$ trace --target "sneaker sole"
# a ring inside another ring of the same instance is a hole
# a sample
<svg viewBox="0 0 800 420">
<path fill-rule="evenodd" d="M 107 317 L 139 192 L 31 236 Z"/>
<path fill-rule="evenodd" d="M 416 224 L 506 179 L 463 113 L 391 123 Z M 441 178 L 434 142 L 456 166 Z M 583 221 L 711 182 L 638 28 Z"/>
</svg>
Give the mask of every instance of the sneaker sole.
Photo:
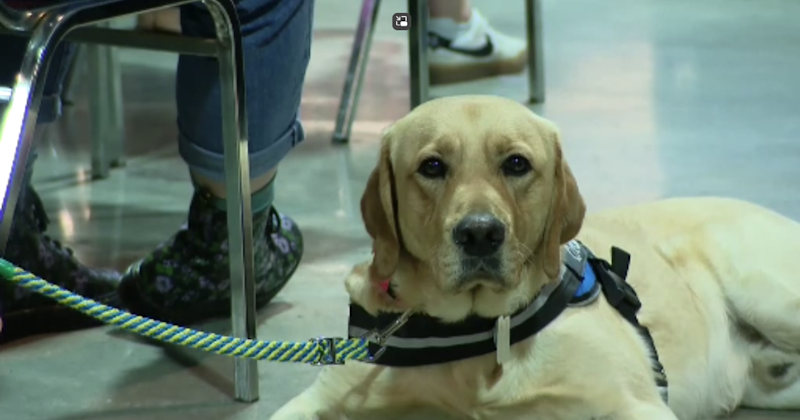
<svg viewBox="0 0 800 420">
<path fill-rule="evenodd" d="M 513 58 L 502 60 L 487 62 L 479 62 L 460 64 L 429 64 L 429 77 L 431 85 L 441 85 L 459 83 L 504 75 L 517 74 L 525 70 L 527 63 L 527 52 L 524 51 Z"/>
</svg>

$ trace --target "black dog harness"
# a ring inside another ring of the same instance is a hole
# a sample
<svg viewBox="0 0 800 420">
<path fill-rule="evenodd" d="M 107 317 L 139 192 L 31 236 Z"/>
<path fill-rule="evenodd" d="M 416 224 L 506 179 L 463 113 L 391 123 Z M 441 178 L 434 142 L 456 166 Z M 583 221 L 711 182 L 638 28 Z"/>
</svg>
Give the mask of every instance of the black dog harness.
<svg viewBox="0 0 800 420">
<path fill-rule="evenodd" d="M 667 378 L 649 330 L 638 322 L 637 313 L 642 305 L 633 288 L 625 281 L 630 263 L 630 254 L 613 246 L 611 264 L 596 257 L 578 240 L 567 243 L 561 274 L 558 281 L 547 285 L 531 303 L 506 319 L 506 338 L 512 345 L 528 338 L 541 331 L 567 308 L 586 306 L 594 303 L 602 292 L 608 302 L 636 329 L 650 347 L 655 382 L 662 397 L 666 403 L 668 385 Z M 445 363 L 498 352 L 499 320 L 472 315 L 457 323 L 445 323 L 428 315 L 408 312 L 399 316 L 395 313 L 380 313 L 375 317 L 355 303 L 350 303 L 349 338 L 368 338 L 372 364 L 396 367 L 409 367 Z"/>
</svg>

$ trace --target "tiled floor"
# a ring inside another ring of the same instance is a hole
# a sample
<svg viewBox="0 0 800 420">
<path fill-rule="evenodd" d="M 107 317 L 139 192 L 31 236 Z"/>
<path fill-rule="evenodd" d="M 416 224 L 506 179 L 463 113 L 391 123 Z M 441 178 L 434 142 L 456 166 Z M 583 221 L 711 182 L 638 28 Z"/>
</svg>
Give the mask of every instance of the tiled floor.
<svg viewBox="0 0 800 420">
<path fill-rule="evenodd" d="M 668 196 L 716 194 L 753 200 L 800 220 L 799 164 L 800 142 L 800 3 L 793 0 L 708 0 L 704 2 L 639 0 L 544 0 L 548 101 L 535 109 L 561 125 L 569 158 L 591 210 Z M 390 14 L 404 9 L 401 0 L 384 2 L 352 144 L 335 148 L 329 142 L 359 6 L 356 0 L 318 0 L 315 43 L 303 110 L 308 140 L 282 164 L 276 204 L 303 225 L 309 250 L 292 282 L 262 317 L 259 336 L 270 339 L 303 340 L 322 334 L 334 335 L 344 333 L 346 297 L 340 281 L 352 263 L 369 256 L 369 243 L 360 222 L 357 201 L 375 157 L 379 130 L 405 113 L 408 101 L 405 39 L 389 27 Z M 176 359 L 157 348 L 103 328 L 90 331 L 36 338 L 0 350 L 0 418 L 10 420 L 263 419 L 314 378 L 315 367 L 261 364 L 262 399 L 253 406 L 231 402 L 231 360 L 193 355 Z M 176 154 L 172 90 L 174 57 L 152 53 L 126 52 L 124 58 L 128 166 L 99 183 L 88 181 L 88 116 L 81 85 L 76 90 L 76 103 L 60 123 L 42 131 L 35 185 L 43 195 L 53 223 L 49 228 L 92 264 L 122 268 L 157 244 L 182 222 L 191 191 L 186 170 Z M 524 35 L 523 2 L 474 0 L 493 24 L 515 35 Z M 434 94 L 476 93 L 497 94 L 522 99 L 527 79 L 515 76 L 437 89 Z M 791 414 L 750 412 L 736 415 L 737 419 L 796 418 Z"/>
</svg>

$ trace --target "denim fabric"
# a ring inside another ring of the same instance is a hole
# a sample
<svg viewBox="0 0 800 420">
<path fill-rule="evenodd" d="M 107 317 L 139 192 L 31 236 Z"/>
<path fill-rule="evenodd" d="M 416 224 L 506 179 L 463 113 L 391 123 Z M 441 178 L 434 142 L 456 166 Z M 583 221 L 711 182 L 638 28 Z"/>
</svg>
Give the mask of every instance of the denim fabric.
<svg viewBox="0 0 800 420">
<path fill-rule="evenodd" d="M 254 178 L 264 174 L 275 167 L 295 145 L 305 138 L 298 116 L 304 79 L 309 60 L 312 34 L 313 0 L 240 0 L 237 7 L 242 28 L 245 65 L 245 78 L 249 139 L 250 175 Z M 220 181 L 224 180 L 220 95 L 220 85 L 218 81 L 218 63 L 214 58 L 183 56 L 179 59 L 176 94 L 178 111 L 179 149 L 181 155 L 195 173 Z M 199 3 L 182 7 L 182 26 L 185 36 L 214 37 L 214 25 L 208 12 Z"/>
<path fill-rule="evenodd" d="M 246 97 L 249 136 L 250 174 L 255 178 L 273 169 L 304 136 L 298 117 L 304 77 L 309 60 L 312 34 L 313 0 L 239 0 L 237 5 L 243 36 Z M 224 177 L 220 92 L 217 59 L 205 57 L 181 56 L 178 64 L 176 98 L 178 112 L 179 144 L 180 154 L 194 172 L 214 180 L 222 181 Z M 53 59 L 46 84 L 38 123 L 52 122 L 59 114 L 61 104 L 59 96 L 66 71 L 72 58 L 73 48 L 65 44 Z M 0 85 L 12 85 L 27 44 L 27 39 L 8 35 L 0 35 Z M 181 7 L 181 22 L 185 36 L 215 37 L 215 27 L 210 15 L 202 4 L 196 3 Z"/>
</svg>

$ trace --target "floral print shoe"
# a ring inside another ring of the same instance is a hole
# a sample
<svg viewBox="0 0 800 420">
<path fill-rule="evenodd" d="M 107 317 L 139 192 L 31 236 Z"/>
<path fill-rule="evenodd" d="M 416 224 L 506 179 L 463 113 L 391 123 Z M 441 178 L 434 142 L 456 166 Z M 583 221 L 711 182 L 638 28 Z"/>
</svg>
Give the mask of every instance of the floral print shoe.
<svg viewBox="0 0 800 420">
<path fill-rule="evenodd" d="M 216 206 L 217 199 L 205 191 L 199 190 L 194 194 L 189 211 L 188 222 L 171 238 L 142 260 L 132 265 L 124 275 L 120 287 L 120 296 L 127 309 L 140 315 L 181 325 L 191 324 L 218 317 L 230 316 L 230 295 L 227 214 Z M 303 254 L 303 242 L 300 230 L 290 218 L 280 215 L 273 207 L 253 214 L 256 297 L 257 307 L 263 307 L 285 286 L 297 267 Z"/>
<path fill-rule="evenodd" d="M 84 265 L 73 256 L 73 251 L 45 234 L 49 221 L 40 198 L 34 189 L 29 185 L 24 188 L 18 200 L 4 259 L 48 281 L 85 297 L 114 306 L 119 305 L 117 292 L 121 274 L 111 270 L 92 269 Z M 3 311 L 4 328 L 0 335 L 0 343 L 36 334 L 58 332 L 97 326 L 100 322 L 47 298 L 17 286 L 9 282 L 0 280 L 0 305 Z"/>
</svg>

